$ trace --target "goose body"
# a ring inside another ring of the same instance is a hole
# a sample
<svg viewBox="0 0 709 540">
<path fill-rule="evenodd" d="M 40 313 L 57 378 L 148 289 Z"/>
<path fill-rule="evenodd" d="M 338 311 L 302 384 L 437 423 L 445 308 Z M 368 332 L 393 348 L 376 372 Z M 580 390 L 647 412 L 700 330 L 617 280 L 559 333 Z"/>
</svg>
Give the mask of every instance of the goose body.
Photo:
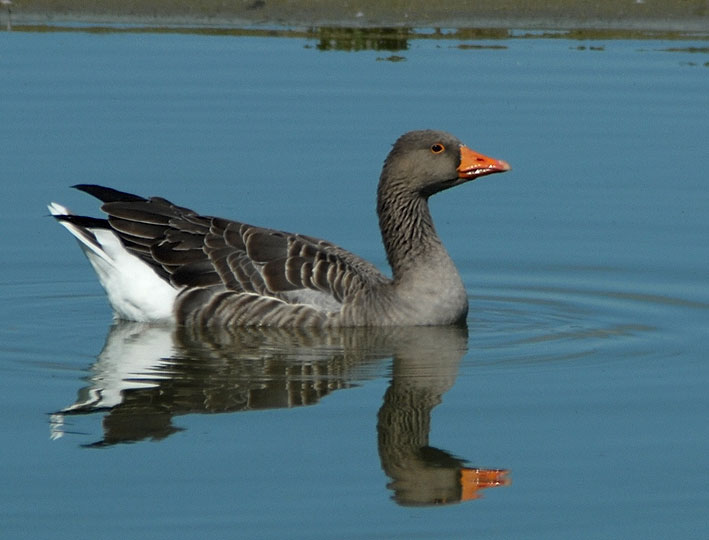
<svg viewBox="0 0 709 540">
<path fill-rule="evenodd" d="M 84 184 L 73 186 L 102 200 L 107 220 L 76 215 L 58 203 L 49 204 L 50 213 L 76 237 L 96 272 L 117 318 L 140 321 L 170 321 L 181 325 L 222 326 L 396 326 L 457 324 L 464 320 L 468 309 L 467 295 L 458 272 L 436 232 L 428 207 L 428 197 L 438 192 L 488 174 L 509 170 L 509 164 L 471 151 L 452 135 L 439 131 L 413 131 L 399 137 L 385 161 L 378 188 L 377 209 L 382 237 L 393 275 L 389 279 L 371 263 L 327 241 L 307 236 L 259 227 L 216 217 L 204 216 L 159 197 L 144 198 L 105 187 Z"/>
</svg>

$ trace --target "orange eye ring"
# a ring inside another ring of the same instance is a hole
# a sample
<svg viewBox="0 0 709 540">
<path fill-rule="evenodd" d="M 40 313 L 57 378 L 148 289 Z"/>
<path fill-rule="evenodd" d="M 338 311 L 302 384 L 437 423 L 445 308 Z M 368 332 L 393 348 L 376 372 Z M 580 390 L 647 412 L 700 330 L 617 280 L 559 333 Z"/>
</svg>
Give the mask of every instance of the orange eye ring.
<svg viewBox="0 0 709 540">
<path fill-rule="evenodd" d="M 439 143 L 434 143 L 436 144 L 431 145 L 430 149 L 432 153 L 437 154 L 439 154 L 445 151 L 445 147 L 443 144 Z"/>
</svg>

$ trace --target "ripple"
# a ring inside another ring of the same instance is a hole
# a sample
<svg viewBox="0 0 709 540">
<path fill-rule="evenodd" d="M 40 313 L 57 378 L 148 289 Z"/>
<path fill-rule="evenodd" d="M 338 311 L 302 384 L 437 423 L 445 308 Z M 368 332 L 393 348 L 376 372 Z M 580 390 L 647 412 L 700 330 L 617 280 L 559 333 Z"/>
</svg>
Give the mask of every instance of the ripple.
<svg viewBox="0 0 709 540">
<path fill-rule="evenodd" d="M 686 294 L 675 296 L 657 290 L 665 285 L 642 284 L 643 290 L 634 282 L 624 286 L 598 279 L 595 283 L 586 275 L 582 285 L 549 285 L 548 277 L 538 276 L 519 280 L 494 277 L 481 278 L 479 282 L 497 282 L 490 286 L 478 288 L 479 293 L 470 297 L 471 311 L 469 318 L 471 360 L 481 364 L 557 362 L 589 357 L 596 361 L 651 355 L 675 355 L 680 349 L 677 342 L 683 333 L 697 331 L 709 312 L 709 303 L 687 298 L 691 285 L 681 288 Z M 567 283 L 579 277 L 567 273 Z"/>
</svg>

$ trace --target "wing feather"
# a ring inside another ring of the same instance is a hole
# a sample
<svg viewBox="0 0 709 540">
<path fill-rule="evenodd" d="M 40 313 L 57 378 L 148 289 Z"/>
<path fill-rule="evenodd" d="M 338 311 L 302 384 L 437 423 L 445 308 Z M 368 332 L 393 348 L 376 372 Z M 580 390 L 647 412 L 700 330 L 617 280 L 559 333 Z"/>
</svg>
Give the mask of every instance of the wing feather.
<svg viewBox="0 0 709 540">
<path fill-rule="evenodd" d="M 202 313 L 189 315 L 200 318 L 218 315 L 222 319 L 242 323 L 254 316 L 264 324 L 271 318 L 283 317 L 283 309 L 291 309 L 293 316 L 307 319 L 319 310 L 332 311 L 361 289 L 387 281 L 374 266 L 353 254 L 328 242 L 316 238 L 263 228 L 225 219 L 199 215 L 189 209 L 177 206 L 164 198 L 152 197 L 147 199 L 108 188 L 84 185 L 79 188 L 98 197 L 104 202 L 102 208 L 108 215 L 108 222 L 129 250 L 151 265 L 158 274 L 167 277 L 174 286 L 184 289 L 180 296 L 182 309 L 200 309 Z"/>
</svg>

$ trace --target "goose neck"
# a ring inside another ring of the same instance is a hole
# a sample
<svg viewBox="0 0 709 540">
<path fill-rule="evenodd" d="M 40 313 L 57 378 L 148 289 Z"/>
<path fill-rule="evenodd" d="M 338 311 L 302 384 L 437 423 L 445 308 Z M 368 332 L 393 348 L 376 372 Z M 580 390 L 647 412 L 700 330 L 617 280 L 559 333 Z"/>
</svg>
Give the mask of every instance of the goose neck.
<svg viewBox="0 0 709 540">
<path fill-rule="evenodd" d="M 389 188 L 380 189 L 378 193 L 378 211 L 381 233 L 387 256 L 395 282 L 402 280 L 406 275 L 432 262 L 438 264 L 449 257 L 435 229 L 430 212 L 427 198 L 420 194 L 389 186 Z"/>
</svg>

